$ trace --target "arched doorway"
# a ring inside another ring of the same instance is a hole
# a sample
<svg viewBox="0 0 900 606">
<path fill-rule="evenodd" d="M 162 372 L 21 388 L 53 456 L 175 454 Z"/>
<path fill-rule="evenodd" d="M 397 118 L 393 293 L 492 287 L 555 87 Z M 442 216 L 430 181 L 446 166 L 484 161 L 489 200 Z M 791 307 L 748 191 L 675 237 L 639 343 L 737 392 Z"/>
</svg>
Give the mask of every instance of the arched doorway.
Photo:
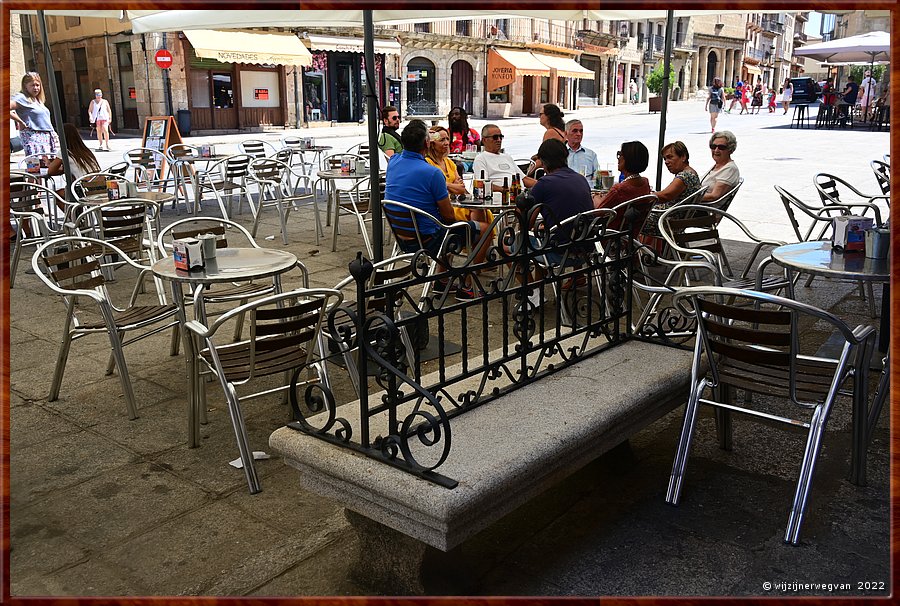
<svg viewBox="0 0 900 606">
<path fill-rule="evenodd" d="M 722 77 L 717 74 L 717 67 L 719 62 L 717 53 L 714 51 L 710 51 L 708 55 L 705 86 L 711 86 L 715 77 Z"/>
<path fill-rule="evenodd" d="M 409 61 L 407 69 L 407 114 L 412 116 L 417 115 L 433 115 L 437 113 L 437 106 L 435 92 L 436 75 L 434 63 L 423 57 L 415 57 Z"/>
<path fill-rule="evenodd" d="M 463 108 L 470 116 L 473 112 L 473 68 L 466 60 L 456 60 L 451 67 L 451 106 L 455 107 L 458 106 Z"/>
</svg>

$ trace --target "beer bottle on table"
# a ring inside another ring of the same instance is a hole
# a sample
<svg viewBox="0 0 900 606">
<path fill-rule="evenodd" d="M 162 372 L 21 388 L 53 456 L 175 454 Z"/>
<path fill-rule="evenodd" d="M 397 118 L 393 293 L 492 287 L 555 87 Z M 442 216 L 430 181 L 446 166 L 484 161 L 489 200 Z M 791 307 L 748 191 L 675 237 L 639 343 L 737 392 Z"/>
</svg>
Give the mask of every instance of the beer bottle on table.
<svg viewBox="0 0 900 606">
<path fill-rule="evenodd" d="M 503 182 L 503 189 L 501 195 L 501 205 L 509 205 L 509 177 L 504 177 Z"/>
<path fill-rule="evenodd" d="M 486 176 L 483 170 L 481 173 L 481 177 L 483 181 L 482 199 L 482 203 L 490 203 L 493 194 L 492 187 L 492 181 L 486 180 Z"/>
</svg>

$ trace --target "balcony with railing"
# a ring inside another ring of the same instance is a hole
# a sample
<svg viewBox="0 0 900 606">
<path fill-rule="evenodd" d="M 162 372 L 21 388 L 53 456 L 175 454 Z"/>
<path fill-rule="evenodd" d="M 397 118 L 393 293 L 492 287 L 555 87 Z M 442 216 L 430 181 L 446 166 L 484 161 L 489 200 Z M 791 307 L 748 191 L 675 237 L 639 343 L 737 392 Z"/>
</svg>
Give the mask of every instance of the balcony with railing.
<svg viewBox="0 0 900 606">
<path fill-rule="evenodd" d="M 777 35 L 780 35 L 784 33 L 784 24 L 770 19 L 764 19 L 761 24 L 764 31 L 770 33 Z"/>
<path fill-rule="evenodd" d="M 764 59 L 765 55 L 765 51 L 758 49 L 749 49 L 744 56 L 744 62 L 749 64 L 756 65 L 760 63 Z"/>
</svg>

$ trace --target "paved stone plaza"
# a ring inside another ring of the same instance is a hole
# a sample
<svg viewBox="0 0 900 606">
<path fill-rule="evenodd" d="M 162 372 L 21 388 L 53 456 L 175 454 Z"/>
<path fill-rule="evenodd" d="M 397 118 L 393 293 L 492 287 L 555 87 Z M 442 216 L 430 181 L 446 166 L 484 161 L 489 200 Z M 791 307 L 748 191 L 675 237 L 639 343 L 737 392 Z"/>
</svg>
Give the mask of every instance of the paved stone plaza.
<svg viewBox="0 0 900 606">
<path fill-rule="evenodd" d="M 117 376 L 104 376 L 109 343 L 100 336 L 74 342 L 58 401 L 46 400 L 63 327 L 64 305 L 28 269 L 31 260 L 22 259 L 10 298 L 10 583 L 13 596 L 219 595 L 242 596 L 382 595 L 354 562 L 391 559 L 390 553 L 364 553 L 340 506 L 299 488 L 296 472 L 277 458 L 257 462 L 264 491 L 250 496 L 242 472 L 227 464 L 238 455 L 230 420 L 218 386 L 209 388 L 209 423 L 202 426 L 200 448 L 187 449 L 186 381 L 182 358 L 168 356 L 168 331 L 125 349 L 141 417 L 128 421 Z M 736 418 L 733 452 L 718 449 L 712 414 L 702 412 L 679 508 L 663 502 L 683 414 L 681 407 L 450 553 L 433 583 L 435 594 L 592 596 L 611 595 L 764 596 L 768 597 L 890 595 L 889 414 L 883 413 L 870 448 L 867 487 L 846 482 L 850 445 L 850 400 L 843 397 L 830 419 L 799 547 L 782 543 L 802 449 L 803 434 Z M 781 185 L 803 199 L 814 200 L 813 175 L 830 172 L 871 193 L 878 189 L 868 162 L 890 152 L 889 132 L 794 130 L 780 110 L 774 114 L 720 116 L 718 128 L 733 130 L 739 141 L 734 157 L 746 182 L 730 210 L 761 236 L 791 241 L 794 236 L 773 185 Z M 332 287 L 347 275 L 347 264 L 363 246 L 355 226 L 345 219 L 336 252 L 331 252 L 330 232 L 316 245 L 311 210 L 290 215 L 290 245 L 282 246 L 274 211 L 264 214 L 257 238 L 262 247 L 289 249 L 309 267 L 311 286 Z M 655 149 L 660 119 L 643 105 L 583 109 L 570 114 L 585 121 L 585 144 L 612 165 L 620 142 L 637 139 Z M 700 100 L 671 104 L 666 141 L 683 140 L 692 153 L 691 163 L 702 175 L 709 167 L 709 123 Z M 241 139 L 260 138 L 276 143 L 283 134 L 310 136 L 340 152 L 366 139 L 365 125 L 186 138 L 188 144 L 213 143 L 220 152 L 233 152 Z M 832 311 L 852 326 L 872 322 L 854 284 L 817 280 L 808 289 L 798 284 L 797 298 Z M 266 451 L 268 436 L 288 420 L 288 409 L 271 400 L 245 406 L 252 449 Z M 505 147 L 516 158 L 535 153 L 542 133 L 536 117 L 496 120 L 506 134 Z M 140 144 L 138 137 L 113 137 L 112 152 L 96 153 L 103 167 L 120 161 L 123 152 Z M 351 401 L 354 395 L 344 372 L 335 367 L 338 401 Z M 287 275 L 285 288 L 300 286 L 299 275 Z M 163 223 L 180 218 L 167 207 Z M 247 210 L 238 220 L 248 226 L 253 220 Z M 216 215 L 216 205 L 207 203 L 203 214 Z M 655 181 L 656 158 L 645 175 Z M 794 583 L 823 584 L 799 589 Z M 471 119 L 477 129 L 486 121 Z"/>
</svg>

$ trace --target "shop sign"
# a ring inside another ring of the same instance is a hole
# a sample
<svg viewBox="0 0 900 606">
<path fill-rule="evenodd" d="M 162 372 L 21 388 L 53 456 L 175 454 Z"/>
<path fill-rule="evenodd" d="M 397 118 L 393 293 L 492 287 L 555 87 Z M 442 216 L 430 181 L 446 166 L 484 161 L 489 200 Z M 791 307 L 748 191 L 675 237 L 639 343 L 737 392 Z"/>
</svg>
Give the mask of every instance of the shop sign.
<svg viewBox="0 0 900 606">
<path fill-rule="evenodd" d="M 269 90 L 266 88 L 255 88 L 254 91 L 254 99 L 259 100 L 269 100 Z"/>
</svg>

